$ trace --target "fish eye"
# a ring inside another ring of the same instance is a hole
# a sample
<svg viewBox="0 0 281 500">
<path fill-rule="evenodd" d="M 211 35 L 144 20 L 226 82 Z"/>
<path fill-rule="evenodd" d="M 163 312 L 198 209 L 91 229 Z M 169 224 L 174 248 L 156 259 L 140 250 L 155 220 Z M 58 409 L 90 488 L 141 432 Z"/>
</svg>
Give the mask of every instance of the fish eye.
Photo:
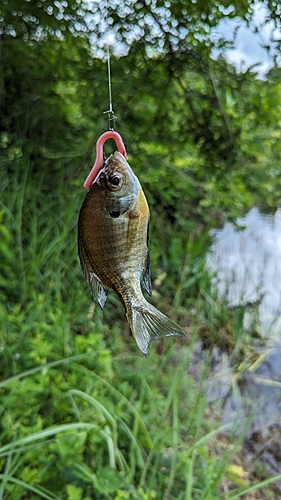
<svg viewBox="0 0 281 500">
<path fill-rule="evenodd" d="M 110 181 L 112 185 L 117 187 L 118 186 L 120 182 L 120 178 L 118 176 L 114 176 L 116 177 L 113 177 L 111 181 Z"/>
<path fill-rule="evenodd" d="M 108 178 L 107 181 L 107 185 L 109 189 L 113 191 L 117 191 L 120 190 L 123 184 L 123 176 L 119 173 L 118 172 Z"/>
</svg>

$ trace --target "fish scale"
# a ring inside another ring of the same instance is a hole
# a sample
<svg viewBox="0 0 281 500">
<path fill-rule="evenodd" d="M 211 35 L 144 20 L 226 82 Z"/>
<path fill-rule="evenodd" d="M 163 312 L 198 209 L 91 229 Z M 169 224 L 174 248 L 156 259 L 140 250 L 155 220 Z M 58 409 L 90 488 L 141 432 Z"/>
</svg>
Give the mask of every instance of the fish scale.
<svg viewBox="0 0 281 500">
<path fill-rule="evenodd" d="M 131 330 L 141 351 L 146 355 L 151 342 L 163 336 L 185 336 L 183 330 L 147 301 L 143 295 L 141 285 L 151 294 L 151 283 L 147 242 L 148 238 L 149 210 L 145 196 L 137 178 L 121 153 L 116 152 L 107 159 L 100 172 L 87 194 L 80 211 L 78 225 L 78 244 L 80 261 L 86 280 L 90 287 L 94 299 L 103 307 L 105 303 L 109 287 L 114 289 L 124 305 Z"/>
</svg>

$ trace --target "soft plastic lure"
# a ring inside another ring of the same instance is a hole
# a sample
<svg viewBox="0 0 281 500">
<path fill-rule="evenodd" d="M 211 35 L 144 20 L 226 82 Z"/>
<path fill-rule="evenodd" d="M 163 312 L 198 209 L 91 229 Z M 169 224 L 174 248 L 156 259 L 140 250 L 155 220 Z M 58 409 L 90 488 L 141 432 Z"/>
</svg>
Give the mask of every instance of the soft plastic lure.
<svg viewBox="0 0 281 500">
<path fill-rule="evenodd" d="M 103 146 L 106 141 L 111 138 L 114 139 L 117 146 L 119 152 L 123 155 L 127 161 L 128 157 L 122 138 L 120 134 L 112 130 L 109 130 L 101 135 L 98 140 L 96 144 L 96 159 L 94 164 L 84 184 L 85 189 L 90 189 L 91 186 L 98 174 L 100 170 L 104 160 L 103 155 Z"/>
</svg>

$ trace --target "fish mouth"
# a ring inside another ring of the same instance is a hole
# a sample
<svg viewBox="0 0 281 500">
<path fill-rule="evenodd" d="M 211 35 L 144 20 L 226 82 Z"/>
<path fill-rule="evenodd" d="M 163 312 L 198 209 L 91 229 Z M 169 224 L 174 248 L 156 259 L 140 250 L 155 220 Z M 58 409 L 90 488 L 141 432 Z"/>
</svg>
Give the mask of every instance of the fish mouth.
<svg viewBox="0 0 281 500">
<path fill-rule="evenodd" d="M 118 172 L 122 174 L 124 170 L 124 168 L 128 168 L 128 164 L 125 159 L 123 155 L 117 151 L 116 151 L 107 158 L 101 166 L 96 168 L 93 172 L 94 178 L 94 180 L 92 184 L 96 183 L 100 178 L 102 174 L 105 174 L 109 176 L 113 174 L 114 172 Z"/>
<path fill-rule="evenodd" d="M 120 152 L 116 151 L 108 157 L 101 168 L 107 168 L 118 169 L 118 167 L 124 169 L 124 168 L 128 168 L 128 164 L 124 157 Z"/>
<path fill-rule="evenodd" d="M 108 159 L 108 160 L 113 157 L 117 159 L 117 161 L 118 161 L 124 165 L 122 166 L 127 166 L 128 164 L 125 158 L 119 151 L 115 151 Z"/>
</svg>

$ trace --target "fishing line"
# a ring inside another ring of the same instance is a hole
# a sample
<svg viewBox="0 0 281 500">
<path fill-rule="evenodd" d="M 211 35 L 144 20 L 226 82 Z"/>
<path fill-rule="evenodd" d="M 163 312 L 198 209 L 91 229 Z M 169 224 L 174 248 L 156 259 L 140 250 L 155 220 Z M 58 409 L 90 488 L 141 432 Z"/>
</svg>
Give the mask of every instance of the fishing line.
<svg viewBox="0 0 281 500">
<path fill-rule="evenodd" d="M 103 112 L 104 114 L 108 113 L 108 126 L 109 130 L 114 131 L 116 117 L 113 110 L 112 97 L 111 71 L 110 46 L 109 48 L 109 32 L 108 11 L 108 0 L 107 0 L 106 5 L 106 16 L 107 38 L 107 65 L 108 81 L 109 103 L 109 108 L 107 111 Z"/>
</svg>

